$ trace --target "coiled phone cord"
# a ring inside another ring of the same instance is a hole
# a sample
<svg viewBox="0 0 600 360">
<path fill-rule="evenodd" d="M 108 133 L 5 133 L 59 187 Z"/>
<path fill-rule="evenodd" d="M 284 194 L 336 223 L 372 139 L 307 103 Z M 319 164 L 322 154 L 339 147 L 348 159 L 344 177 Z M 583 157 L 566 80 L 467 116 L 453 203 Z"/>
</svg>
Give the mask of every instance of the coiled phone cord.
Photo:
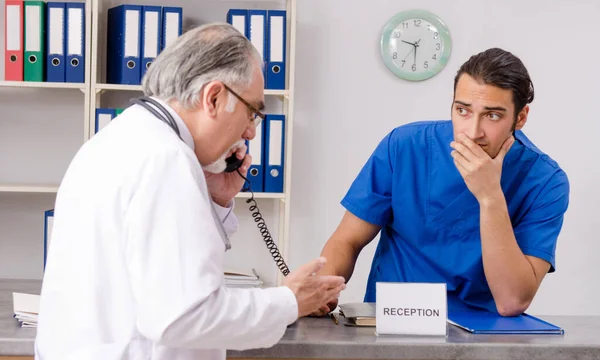
<svg viewBox="0 0 600 360">
<path fill-rule="evenodd" d="M 261 214 L 256 201 L 254 198 L 254 194 L 251 188 L 250 181 L 245 176 L 240 173 L 239 169 L 235 169 L 244 180 L 247 185 L 243 190 L 249 190 L 251 194 L 250 198 L 246 200 L 246 204 L 251 204 L 249 209 L 255 222 L 267 247 L 277 266 L 284 276 L 287 276 L 290 272 L 288 267 L 272 237 Z"/>
</svg>

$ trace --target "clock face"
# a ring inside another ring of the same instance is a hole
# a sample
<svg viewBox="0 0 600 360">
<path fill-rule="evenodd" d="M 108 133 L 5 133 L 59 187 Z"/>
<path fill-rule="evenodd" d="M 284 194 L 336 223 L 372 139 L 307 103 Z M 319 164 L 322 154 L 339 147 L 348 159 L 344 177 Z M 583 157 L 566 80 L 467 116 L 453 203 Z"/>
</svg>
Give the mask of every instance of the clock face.
<svg viewBox="0 0 600 360">
<path fill-rule="evenodd" d="M 407 80 L 418 81 L 427 79 L 440 72 L 447 63 L 451 50 L 451 41 L 448 29 L 435 15 L 424 11 L 407 11 L 397 15 L 390 20 L 384 29 L 381 41 L 381 54 L 385 64 L 395 75 Z"/>
</svg>

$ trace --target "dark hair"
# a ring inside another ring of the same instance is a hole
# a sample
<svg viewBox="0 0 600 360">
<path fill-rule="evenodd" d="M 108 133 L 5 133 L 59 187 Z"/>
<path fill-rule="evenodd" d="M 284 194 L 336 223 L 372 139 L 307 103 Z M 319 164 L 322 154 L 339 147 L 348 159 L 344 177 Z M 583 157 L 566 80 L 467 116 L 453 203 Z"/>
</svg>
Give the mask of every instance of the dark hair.
<svg viewBox="0 0 600 360">
<path fill-rule="evenodd" d="M 527 70 L 519 58 L 507 51 L 497 48 L 492 48 L 475 55 L 474 55 L 460 67 L 454 81 L 454 92 L 460 77 L 464 72 L 484 84 L 496 86 L 503 89 L 511 90 L 513 95 L 513 103 L 515 106 L 515 119 L 524 106 L 532 102 L 534 98 L 534 87 Z"/>
</svg>

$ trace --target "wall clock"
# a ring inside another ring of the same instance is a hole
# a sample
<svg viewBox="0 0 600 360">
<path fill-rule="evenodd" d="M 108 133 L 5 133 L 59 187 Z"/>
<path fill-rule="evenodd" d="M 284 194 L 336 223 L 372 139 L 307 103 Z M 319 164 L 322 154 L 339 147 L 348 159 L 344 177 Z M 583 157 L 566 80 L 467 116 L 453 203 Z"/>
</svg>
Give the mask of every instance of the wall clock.
<svg viewBox="0 0 600 360">
<path fill-rule="evenodd" d="M 452 50 L 452 43 L 449 30 L 445 23 L 437 16 L 425 10 L 409 10 L 398 13 L 389 20 L 383 29 L 380 44 L 380 50 L 383 61 L 389 70 L 398 77 L 411 81 L 420 81 L 428 79 L 439 73 L 444 68 L 448 61 Z"/>
</svg>

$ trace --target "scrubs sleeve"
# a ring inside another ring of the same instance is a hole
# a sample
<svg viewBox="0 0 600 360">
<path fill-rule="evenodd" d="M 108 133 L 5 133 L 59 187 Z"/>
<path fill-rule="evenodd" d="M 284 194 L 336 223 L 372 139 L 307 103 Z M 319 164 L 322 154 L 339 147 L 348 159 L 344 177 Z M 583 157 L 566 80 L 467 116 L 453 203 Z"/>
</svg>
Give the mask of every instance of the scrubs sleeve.
<svg viewBox="0 0 600 360">
<path fill-rule="evenodd" d="M 145 338 L 160 345 L 177 348 L 216 349 L 243 349 L 273 346 L 283 335 L 288 325 L 297 319 L 298 313 L 296 298 L 290 289 L 283 286 L 264 289 L 230 289 L 224 284 L 223 267 L 225 246 L 217 225 L 223 219 L 215 219 L 211 207 L 212 200 L 206 191 L 205 180 L 201 171 L 193 172 L 194 159 L 190 159 L 180 151 L 173 151 L 166 154 L 151 155 L 139 173 L 139 183 L 129 203 L 124 222 L 124 248 L 131 290 L 136 302 L 136 330 Z"/>
<path fill-rule="evenodd" d="M 515 228 L 514 232 L 518 244 L 525 255 L 532 256 L 545 260 L 551 265 L 549 272 L 555 272 L 555 252 L 557 240 L 562 227 L 564 215 L 568 207 L 570 186 L 566 174 L 560 169 L 548 182 L 537 197 L 531 208 Z"/>
<path fill-rule="evenodd" d="M 397 139 L 398 128 L 387 135 L 378 145 L 354 181 L 341 203 L 347 210 L 356 216 L 367 222 L 383 227 L 387 225 L 392 215 L 392 181 L 393 169 L 391 159 L 395 158 L 395 142 Z"/>
</svg>

